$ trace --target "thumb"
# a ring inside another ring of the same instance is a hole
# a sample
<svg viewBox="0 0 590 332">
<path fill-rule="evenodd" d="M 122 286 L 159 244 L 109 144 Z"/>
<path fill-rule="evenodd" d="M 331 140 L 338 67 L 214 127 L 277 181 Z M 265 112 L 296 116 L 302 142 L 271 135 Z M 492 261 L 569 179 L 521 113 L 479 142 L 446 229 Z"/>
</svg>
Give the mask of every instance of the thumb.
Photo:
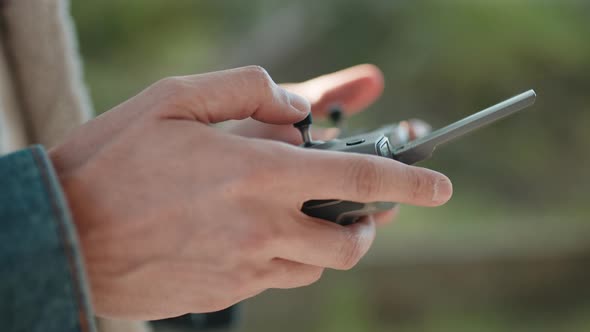
<svg viewBox="0 0 590 332">
<path fill-rule="evenodd" d="M 179 118 L 194 120 L 205 123 L 215 123 L 233 119 L 237 120 L 251 117 L 262 122 L 274 124 L 291 124 L 302 120 L 310 111 L 310 105 L 307 99 L 286 90 L 276 84 L 262 67 L 256 66 L 249 66 L 240 68 L 197 75 L 167 78 L 155 84 L 150 90 L 155 96 L 165 96 L 163 111 L 165 117 L 178 119 Z"/>
</svg>

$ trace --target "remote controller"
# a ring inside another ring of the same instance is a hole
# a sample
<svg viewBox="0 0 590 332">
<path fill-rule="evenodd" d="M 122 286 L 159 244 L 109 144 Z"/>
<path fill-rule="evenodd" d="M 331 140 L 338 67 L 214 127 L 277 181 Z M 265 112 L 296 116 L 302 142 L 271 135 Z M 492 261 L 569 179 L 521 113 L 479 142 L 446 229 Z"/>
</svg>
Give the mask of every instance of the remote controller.
<svg viewBox="0 0 590 332">
<path fill-rule="evenodd" d="M 397 135 L 397 126 L 393 125 L 385 127 L 369 133 L 324 142 L 312 140 L 310 129 L 312 122 L 311 114 L 303 120 L 293 125 L 301 132 L 304 142 L 301 146 L 308 148 L 375 155 L 396 160 L 411 165 L 429 158 L 437 146 L 462 136 L 530 106 L 535 103 L 536 95 L 533 90 L 529 90 L 433 132 L 425 136 L 409 142 L 405 141 Z M 311 200 L 304 203 L 301 211 L 310 216 L 334 222 L 341 225 L 349 225 L 368 215 L 389 210 L 395 206 L 395 202 L 381 202 L 363 203 L 333 199 L 334 200 Z"/>
</svg>

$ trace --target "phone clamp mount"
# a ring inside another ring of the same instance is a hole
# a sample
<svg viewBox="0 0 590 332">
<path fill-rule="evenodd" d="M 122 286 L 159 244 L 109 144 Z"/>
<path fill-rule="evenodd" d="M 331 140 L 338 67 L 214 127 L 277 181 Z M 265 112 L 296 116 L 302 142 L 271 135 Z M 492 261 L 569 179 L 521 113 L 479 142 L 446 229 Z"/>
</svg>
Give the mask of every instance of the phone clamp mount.
<svg viewBox="0 0 590 332">
<path fill-rule="evenodd" d="M 427 135 L 408 142 L 406 137 L 398 135 L 399 129 L 397 125 L 389 125 L 371 132 L 344 138 L 339 138 L 327 141 L 313 141 L 311 133 L 312 118 L 311 113 L 303 120 L 293 125 L 301 132 L 303 142 L 302 147 L 306 148 L 373 155 L 391 159 L 410 165 L 429 158 L 438 145 L 443 144 L 526 108 L 534 104 L 537 95 L 532 89 L 520 94 L 435 131 Z M 341 225 L 350 225 L 369 215 L 390 210 L 398 203 L 391 202 L 378 202 L 364 203 L 333 199 L 328 200 L 311 200 L 304 203 L 302 207 L 302 212 L 309 216 L 334 222 Z"/>
</svg>

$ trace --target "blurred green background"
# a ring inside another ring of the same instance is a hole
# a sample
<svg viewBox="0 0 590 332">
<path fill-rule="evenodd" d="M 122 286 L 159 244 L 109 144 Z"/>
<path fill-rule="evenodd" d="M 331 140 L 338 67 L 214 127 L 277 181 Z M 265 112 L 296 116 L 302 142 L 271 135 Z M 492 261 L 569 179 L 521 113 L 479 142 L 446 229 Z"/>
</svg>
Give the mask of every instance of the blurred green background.
<svg viewBox="0 0 590 332">
<path fill-rule="evenodd" d="M 234 1 L 72 0 L 72 11 L 77 25 L 88 84 L 98 113 L 109 109 L 162 77 L 211 71 L 251 64 L 263 65 L 277 82 L 299 81 L 360 63 L 374 63 L 384 71 L 387 86 L 381 99 L 366 112 L 350 119 L 350 127 L 369 129 L 406 118 L 419 117 L 438 127 L 532 87 L 538 92 L 537 104 L 527 111 L 438 150 L 434 158 L 425 164 L 453 178 L 455 197 L 444 207 L 433 209 L 405 207 L 395 224 L 381 228 L 374 247 L 360 266 L 349 272 L 329 271 L 319 283 L 302 290 L 270 291 L 244 303 L 242 329 L 249 331 L 590 331 L 590 134 L 590 1 L 385 1 L 275 1 L 266 0 Z"/>
</svg>

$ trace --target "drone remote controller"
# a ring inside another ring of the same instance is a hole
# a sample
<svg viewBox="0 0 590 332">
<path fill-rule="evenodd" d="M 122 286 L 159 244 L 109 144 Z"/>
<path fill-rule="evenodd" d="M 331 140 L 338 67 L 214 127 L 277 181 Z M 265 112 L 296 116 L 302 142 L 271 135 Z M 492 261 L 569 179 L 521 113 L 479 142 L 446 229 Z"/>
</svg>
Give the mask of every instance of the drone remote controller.
<svg viewBox="0 0 590 332">
<path fill-rule="evenodd" d="M 408 142 L 395 135 L 398 131 L 395 125 L 388 126 L 369 133 L 327 141 L 313 141 L 309 130 L 312 122 L 311 114 L 303 120 L 293 125 L 301 132 L 304 142 L 302 146 L 306 148 L 368 154 L 396 160 L 411 165 L 429 158 L 437 146 L 450 141 L 530 106 L 534 103 L 537 94 L 532 90 L 520 94 L 433 132 L 423 137 Z M 304 203 L 301 211 L 310 216 L 334 222 L 341 225 L 348 225 L 356 222 L 363 217 L 376 213 L 389 210 L 397 204 L 393 202 L 383 202 L 363 203 L 335 199 L 331 200 L 311 200 Z"/>
</svg>

